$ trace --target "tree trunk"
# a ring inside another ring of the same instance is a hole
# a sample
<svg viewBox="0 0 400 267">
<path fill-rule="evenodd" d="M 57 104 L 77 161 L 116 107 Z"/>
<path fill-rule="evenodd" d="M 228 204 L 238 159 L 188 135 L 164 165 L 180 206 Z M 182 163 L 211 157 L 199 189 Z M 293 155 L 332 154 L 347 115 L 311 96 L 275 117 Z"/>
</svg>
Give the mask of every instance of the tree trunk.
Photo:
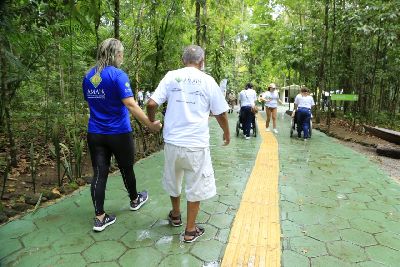
<svg viewBox="0 0 400 267">
<path fill-rule="evenodd" d="M 7 78 L 7 68 L 8 64 L 4 56 L 4 51 L 3 48 L 0 52 L 1 72 L 1 98 L 2 96 L 1 102 L 2 106 L 1 107 L 4 112 L 5 131 L 8 139 L 9 144 L 10 162 L 11 167 L 17 167 L 17 151 L 11 125 L 11 116 L 10 112 L 11 100 L 11 94 L 9 91 L 9 84 L 6 82 Z"/>
<path fill-rule="evenodd" d="M 137 94 L 138 90 L 140 86 L 140 79 L 139 74 L 141 67 L 141 59 L 140 61 L 141 55 L 141 43 L 140 45 L 141 35 L 142 26 L 141 23 L 143 14 L 144 6 L 145 6 L 143 1 L 138 11 L 136 22 L 136 25 L 133 38 L 133 43 L 135 54 L 134 58 L 135 66 L 134 70 L 135 84 L 135 97 Z"/>
<path fill-rule="evenodd" d="M 385 107 L 384 104 L 386 98 L 385 97 L 385 88 L 384 79 L 382 75 L 380 79 L 379 102 L 379 107 L 378 109 L 379 111 L 384 110 L 388 111 L 390 110 L 390 106 Z M 382 68 L 382 72 L 385 73 L 387 72 L 387 67 L 388 59 L 387 55 L 388 47 L 387 43 L 385 43 L 384 48 L 382 52 L 381 58 L 383 59 Z"/>
<path fill-rule="evenodd" d="M 345 48 L 343 61 L 344 63 L 345 75 L 344 80 L 342 84 L 343 88 L 343 93 L 347 94 L 352 93 L 351 76 L 350 78 L 351 73 L 353 73 L 351 61 L 352 47 L 352 37 L 350 33 L 350 26 L 348 26 L 342 43 L 345 44 Z M 349 104 L 350 103 L 346 101 L 344 104 L 344 113 L 346 114 L 348 110 Z M 353 106 L 356 107 L 356 106 L 353 102 Z"/>
<path fill-rule="evenodd" d="M 95 31 L 96 39 L 96 47 L 97 47 L 96 51 L 98 50 L 100 41 L 99 40 L 99 29 L 101 21 L 101 0 L 98 0 L 97 5 L 98 3 L 97 10 L 97 11 L 94 18 Z"/>
<path fill-rule="evenodd" d="M 159 70 L 158 72 L 159 65 L 163 59 L 164 52 L 163 50 L 165 42 L 165 38 L 169 27 L 169 20 L 172 13 L 174 11 L 176 2 L 174 1 L 172 4 L 171 8 L 168 12 L 161 25 L 160 26 L 156 35 L 156 56 L 154 68 L 154 74 L 152 78 L 152 89 L 153 91 L 155 87 L 159 77 Z"/>
<path fill-rule="evenodd" d="M 336 31 L 336 0 L 333 0 L 333 22 L 331 30 L 332 32 L 331 44 L 330 51 L 329 67 L 328 84 L 328 90 L 330 90 L 332 81 L 333 58 L 334 49 L 336 34 L 335 29 Z M 331 100 L 328 106 L 328 114 L 326 123 L 328 127 L 328 131 L 329 130 L 331 118 L 332 102 Z M 334 111 L 336 111 L 336 107 L 334 107 Z"/>
<path fill-rule="evenodd" d="M 201 7 L 200 2 L 202 0 L 196 0 L 195 6 L 196 8 L 195 14 L 196 30 L 196 44 L 200 46 L 201 29 L 200 12 Z"/>
<path fill-rule="evenodd" d="M 61 54 L 60 43 L 58 46 L 58 54 L 59 62 L 58 60 L 59 66 L 59 85 L 60 95 L 62 102 L 64 102 L 65 94 L 64 77 L 64 72 L 62 63 L 61 58 Z"/>
<path fill-rule="evenodd" d="M 394 91 L 393 98 L 391 102 L 392 104 L 390 108 L 391 116 L 394 117 L 395 117 L 395 114 L 400 111 L 400 85 L 398 84 L 397 84 L 394 89 Z M 396 120 L 391 121 L 394 123 L 395 121 Z"/>
<path fill-rule="evenodd" d="M 325 68 L 325 62 L 327 54 L 328 33 L 329 29 L 329 6 L 330 2 L 329 0 L 325 0 L 325 4 L 324 25 L 324 38 L 323 49 L 319 66 L 317 80 L 317 84 L 322 94 L 326 91 Z M 318 124 L 320 118 L 318 114 L 318 106 L 317 108 L 317 114 L 316 118 Z M 329 104 L 328 109 L 330 109 L 330 105 L 331 101 L 329 101 Z M 328 132 L 329 130 L 329 124 L 328 126 Z M 319 103 L 316 104 L 319 105 Z"/>
<path fill-rule="evenodd" d="M 207 38 L 207 0 L 204 0 L 203 11 L 203 16 L 202 33 L 202 47 L 205 51 L 206 50 Z"/>
<path fill-rule="evenodd" d="M 0 50 L 0 68 L 1 73 L 0 86 L 1 91 L 0 106 L 0 131 L 2 130 L 1 127 L 2 128 L 4 120 L 5 107 L 6 101 L 6 76 L 7 76 L 6 63 L 3 53 L 3 50 Z"/>
<path fill-rule="evenodd" d="M 380 29 L 378 32 L 378 38 L 376 46 L 375 54 L 374 65 L 372 72 L 372 77 L 370 87 L 370 92 L 367 93 L 368 100 L 367 101 L 367 105 L 369 108 L 369 110 L 365 112 L 369 114 L 368 116 L 365 116 L 369 119 L 366 121 L 372 121 L 376 120 L 374 115 L 376 115 L 374 111 L 376 110 L 376 94 L 375 90 L 376 76 L 378 65 L 380 50 L 381 41 L 382 39 L 380 35 Z"/>
<path fill-rule="evenodd" d="M 114 38 L 119 39 L 120 39 L 120 1 L 118 0 L 114 0 Z"/>
<path fill-rule="evenodd" d="M 5 107 L 5 117 L 6 131 L 9 143 L 10 157 L 10 165 L 13 167 L 17 167 L 18 163 L 17 158 L 17 150 L 13 134 L 11 124 L 12 124 L 11 120 L 10 107 L 10 103 L 7 103 Z"/>
<path fill-rule="evenodd" d="M 46 72 L 45 91 L 45 100 L 44 98 L 45 104 L 44 110 L 45 116 L 45 141 L 47 144 L 48 140 L 49 135 L 50 137 L 49 121 L 50 117 L 49 106 L 49 96 L 50 88 L 49 83 L 51 70 L 47 60 L 46 61 Z"/>
</svg>

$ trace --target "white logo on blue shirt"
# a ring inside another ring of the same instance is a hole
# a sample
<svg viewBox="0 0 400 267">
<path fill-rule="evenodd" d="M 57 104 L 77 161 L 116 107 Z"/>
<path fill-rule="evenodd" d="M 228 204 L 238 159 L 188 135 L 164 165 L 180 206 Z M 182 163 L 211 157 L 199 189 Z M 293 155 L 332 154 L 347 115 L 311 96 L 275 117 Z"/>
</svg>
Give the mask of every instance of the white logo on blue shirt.
<svg viewBox="0 0 400 267">
<path fill-rule="evenodd" d="M 90 99 L 105 99 L 105 93 L 103 89 L 99 88 L 94 88 L 96 89 L 88 89 L 87 94 L 87 98 Z"/>
</svg>

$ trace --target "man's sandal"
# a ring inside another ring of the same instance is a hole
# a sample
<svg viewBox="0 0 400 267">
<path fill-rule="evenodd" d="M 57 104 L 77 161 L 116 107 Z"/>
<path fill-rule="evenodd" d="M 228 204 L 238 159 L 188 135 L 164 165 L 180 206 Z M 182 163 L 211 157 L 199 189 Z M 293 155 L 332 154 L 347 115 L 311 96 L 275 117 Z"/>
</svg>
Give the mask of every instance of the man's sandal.
<svg viewBox="0 0 400 267">
<path fill-rule="evenodd" d="M 174 227 L 178 227 L 183 225 L 181 217 L 181 214 L 178 214 L 180 215 L 175 217 L 172 215 L 172 211 L 170 211 L 168 217 L 169 224 Z"/>
<path fill-rule="evenodd" d="M 205 230 L 204 228 L 196 225 L 196 227 L 195 231 L 186 231 L 185 229 L 183 240 L 183 242 L 190 243 L 194 242 L 195 241 L 201 236 L 204 234 Z M 189 236 L 191 237 L 190 239 L 186 239 L 185 236 Z"/>
</svg>

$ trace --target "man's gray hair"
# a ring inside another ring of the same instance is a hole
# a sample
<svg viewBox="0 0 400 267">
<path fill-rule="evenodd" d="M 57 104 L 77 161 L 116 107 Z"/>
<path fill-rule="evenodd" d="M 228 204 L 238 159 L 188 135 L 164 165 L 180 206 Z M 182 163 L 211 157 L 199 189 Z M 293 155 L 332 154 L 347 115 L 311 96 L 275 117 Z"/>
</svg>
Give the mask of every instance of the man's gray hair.
<svg viewBox="0 0 400 267">
<path fill-rule="evenodd" d="M 199 64 L 202 60 L 203 62 L 204 58 L 205 54 L 203 49 L 199 46 L 195 45 L 188 45 L 184 50 L 182 58 L 184 64 Z"/>
</svg>

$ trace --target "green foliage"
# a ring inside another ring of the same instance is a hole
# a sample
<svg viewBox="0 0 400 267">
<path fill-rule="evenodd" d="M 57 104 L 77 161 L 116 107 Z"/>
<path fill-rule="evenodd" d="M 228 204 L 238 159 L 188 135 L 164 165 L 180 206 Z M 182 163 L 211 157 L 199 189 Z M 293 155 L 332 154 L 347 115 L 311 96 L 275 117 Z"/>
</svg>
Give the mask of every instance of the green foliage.
<svg viewBox="0 0 400 267">
<path fill-rule="evenodd" d="M 361 100 L 344 110 L 345 115 L 354 119 L 372 122 L 393 128 L 399 126 L 400 90 L 400 44 L 399 40 L 400 20 L 400 2 L 378 0 L 350 1 L 266 0 L 222 0 L 216 1 L 174 0 L 138 1 L 121 1 L 120 16 L 120 37 L 125 47 L 123 68 L 129 75 L 133 87 L 153 91 L 162 77 L 167 71 L 181 67 L 181 53 L 185 46 L 196 42 L 196 2 L 200 4 L 200 42 L 206 53 L 205 70 L 218 81 L 228 78 L 228 89 L 239 92 L 247 82 L 253 82 L 257 91 L 263 91 L 271 81 L 283 86 L 290 84 L 304 84 L 321 95 L 322 89 L 331 90 L 341 89 L 345 92 L 359 94 Z M 99 42 L 113 36 L 114 11 L 112 3 L 106 0 L 48 1 L 7 1 L 0 5 L 0 75 L 0 132 L 4 130 L 4 106 L 11 106 L 13 129 L 20 129 L 12 134 L 23 144 L 29 144 L 35 139 L 36 154 L 44 154 L 49 141 L 53 144 L 50 150 L 56 161 L 59 186 L 63 183 L 62 168 L 71 181 L 81 176 L 82 161 L 86 148 L 84 139 L 89 112 L 83 99 L 81 85 L 82 79 L 89 68 L 95 64 L 96 53 Z M 329 4 L 327 22 L 325 26 L 325 3 Z M 144 138 L 146 131 L 136 126 Z M 328 46 L 324 50 L 325 35 Z"/>
<path fill-rule="evenodd" d="M 85 144 L 84 140 L 80 137 L 78 129 L 75 129 L 69 132 L 69 139 L 71 143 L 72 141 L 72 152 L 68 153 L 73 156 L 74 175 L 74 178 L 81 178 L 82 176 L 82 161 L 84 152 Z"/>
</svg>

